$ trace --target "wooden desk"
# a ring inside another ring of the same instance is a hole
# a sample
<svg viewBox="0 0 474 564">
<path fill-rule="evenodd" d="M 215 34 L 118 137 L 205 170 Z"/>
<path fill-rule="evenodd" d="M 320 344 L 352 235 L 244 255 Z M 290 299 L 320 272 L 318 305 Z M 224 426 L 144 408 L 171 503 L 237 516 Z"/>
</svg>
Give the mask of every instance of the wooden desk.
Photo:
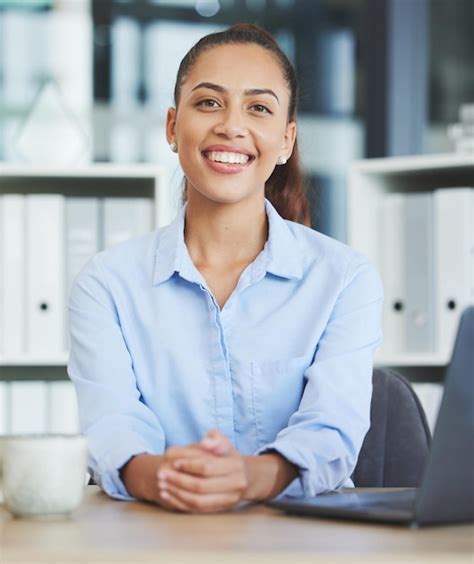
<svg viewBox="0 0 474 564">
<path fill-rule="evenodd" d="M 163 564 L 224 562 L 229 564 L 302 563 L 316 562 L 331 563 L 363 562 L 372 564 L 384 562 L 423 563 L 473 563 L 474 526 L 468 525 L 415 529 L 393 526 L 286 516 L 278 511 L 261 506 L 249 506 L 231 513 L 216 515 L 188 515 L 167 512 L 153 505 L 137 502 L 124 502 L 110 499 L 94 486 L 87 486 L 83 504 L 69 521 L 39 521 L 14 519 L 4 508 L 0 508 L 0 564 L 25 563 L 93 563 L 112 562 L 132 564 L 146 562 L 158 562 Z"/>
</svg>

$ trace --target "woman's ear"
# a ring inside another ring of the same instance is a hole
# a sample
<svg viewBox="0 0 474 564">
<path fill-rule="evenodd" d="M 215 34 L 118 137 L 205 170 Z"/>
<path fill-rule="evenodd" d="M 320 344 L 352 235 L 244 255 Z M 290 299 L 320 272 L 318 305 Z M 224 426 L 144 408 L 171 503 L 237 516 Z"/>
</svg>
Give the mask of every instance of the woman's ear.
<svg viewBox="0 0 474 564">
<path fill-rule="evenodd" d="M 287 126 L 286 129 L 282 146 L 282 155 L 283 153 L 288 160 L 292 153 L 296 138 L 297 130 L 296 121 L 290 121 Z"/>
<path fill-rule="evenodd" d="M 170 107 L 167 112 L 166 123 L 166 137 L 168 144 L 170 144 L 175 141 L 176 134 L 175 130 L 176 120 L 176 108 Z"/>
</svg>

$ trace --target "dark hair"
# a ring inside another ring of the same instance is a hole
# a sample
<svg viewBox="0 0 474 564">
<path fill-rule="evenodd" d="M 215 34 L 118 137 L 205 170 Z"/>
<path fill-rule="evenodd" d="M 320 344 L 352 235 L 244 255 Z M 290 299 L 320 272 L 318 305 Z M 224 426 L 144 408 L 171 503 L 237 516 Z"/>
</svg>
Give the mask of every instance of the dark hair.
<svg viewBox="0 0 474 564">
<path fill-rule="evenodd" d="M 295 70 L 290 62 L 270 33 L 258 26 L 251 24 L 237 24 L 224 31 L 207 35 L 200 39 L 188 52 L 182 60 L 178 70 L 174 92 L 174 99 L 177 108 L 180 98 L 181 86 L 194 64 L 202 53 L 213 47 L 230 44 L 255 44 L 261 46 L 275 57 L 281 69 L 290 93 L 290 98 L 288 112 L 288 121 L 296 120 L 298 89 Z M 310 226 L 310 216 L 304 177 L 301 168 L 297 141 L 296 139 L 292 154 L 285 165 L 277 165 L 265 185 L 265 195 L 272 203 L 280 215 L 287 219 Z M 183 200 L 186 200 L 186 188 L 183 194 Z"/>
</svg>

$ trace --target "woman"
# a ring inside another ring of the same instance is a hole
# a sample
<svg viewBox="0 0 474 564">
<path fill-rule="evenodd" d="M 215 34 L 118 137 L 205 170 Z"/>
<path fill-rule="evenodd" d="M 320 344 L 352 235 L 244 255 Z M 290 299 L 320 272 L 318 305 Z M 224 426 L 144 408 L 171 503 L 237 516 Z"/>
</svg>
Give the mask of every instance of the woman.
<svg viewBox="0 0 474 564">
<path fill-rule="evenodd" d="M 312 495 L 351 484 L 350 477 L 369 423 L 373 353 L 381 339 L 382 288 L 378 275 L 363 255 L 297 222 L 309 223 L 296 145 L 296 81 L 293 68 L 272 37 L 256 26 L 242 24 L 201 39 L 183 59 L 176 80 L 175 105 L 167 114 L 167 140 L 177 153 L 186 177 L 186 204 L 171 225 L 98 254 L 79 275 L 70 296 L 71 354 L 68 370 L 77 390 L 82 428 L 89 440 L 89 465 L 95 480 L 111 497 L 144 499 L 174 510 L 201 512 L 229 510 L 242 500 L 262 500 L 281 494 Z"/>
</svg>

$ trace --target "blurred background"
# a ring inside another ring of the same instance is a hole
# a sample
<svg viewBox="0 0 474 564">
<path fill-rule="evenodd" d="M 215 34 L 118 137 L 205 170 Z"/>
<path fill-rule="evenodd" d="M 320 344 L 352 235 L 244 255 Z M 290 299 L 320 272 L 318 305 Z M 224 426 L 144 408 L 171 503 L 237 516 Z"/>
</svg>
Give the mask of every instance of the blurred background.
<svg viewBox="0 0 474 564">
<path fill-rule="evenodd" d="M 346 169 L 349 162 L 357 158 L 446 152 L 454 150 L 446 132 L 448 125 L 457 122 L 460 105 L 474 101 L 474 0 L 0 0 L 0 162 L 82 164 L 89 162 L 152 163 L 164 165 L 176 196 L 182 179 L 176 156 L 169 151 L 164 134 L 165 112 L 172 103 L 172 92 L 179 61 L 197 38 L 237 22 L 255 22 L 273 33 L 295 66 L 300 80 L 299 131 L 303 162 L 309 180 L 313 227 L 345 242 Z"/>
</svg>

